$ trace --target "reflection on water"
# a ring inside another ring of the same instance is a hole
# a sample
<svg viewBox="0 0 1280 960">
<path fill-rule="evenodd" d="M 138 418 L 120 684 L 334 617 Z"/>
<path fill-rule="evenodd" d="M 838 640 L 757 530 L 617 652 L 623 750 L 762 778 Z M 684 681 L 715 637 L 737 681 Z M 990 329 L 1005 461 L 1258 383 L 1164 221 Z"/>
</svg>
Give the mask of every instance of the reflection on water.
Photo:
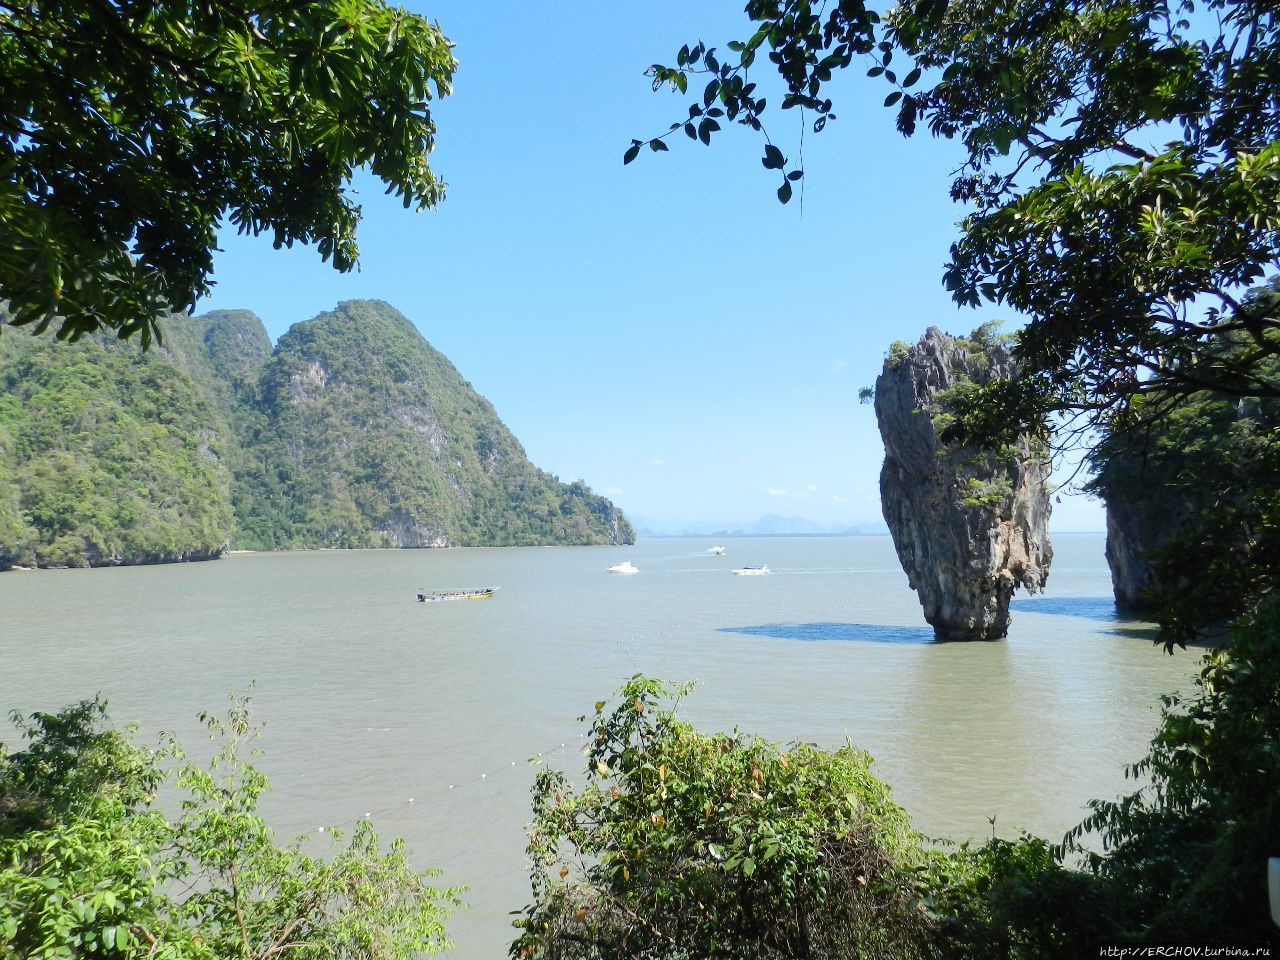
<svg viewBox="0 0 1280 960">
<path fill-rule="evenodd" d="M 1159 638 L 1159 629 L 1154 625 L 1125 625 L 1109 631 L 1112 635 L 1129 638 L 1141 639 L 1155 645 Z"/>
<path fill-rule="evenodd" d="M 1010 611 L 1086 618 L 1102 622 L 1114 622 L 1129 619 L 1118 614 L 1112 596 L 1095 597 L 1062 597 L 1044 596 L 1028 598 L 1015 598 L 1010 605 Z"/>
<path fill-rule="evenodd" d="M 723 627 L 719 629 L 724 632 L 810 642 L 843 641 L 897 644 L 922 644 L 935 642 L 934 633 L 931 627 L 912 627 L 854 623 L 807 622 L 803 623 L 784 623 L 737 627 Z"/>
<path fill-rule="evenodd" d="M 195 753 L 205 742 L 196 715 L 255 682 L 256 715 L 266 723 L 263 766 L 273 785 L 263 807 L 282 838 L 330 824 L 347 826 L 369 812 L 381 836 L 405 836 L 420 866 L 442 866 L 444 883 L 471 885 L 471 909 L 450 921 L 454 960 L 502 957 L 512 934 L 508 912 L 527 902 L 529 888 L 523 855 L 532 776 L 525 759 L 538 752 L 559 769 L 581 773 L 582 715 L 634 673 L 700 682 L 681 715 L 707 731 L 738 728 L 777 741 L 803 740 L 834 748 L 848 739 L 866 749 L 920 829 L 933 836 L 986 836 L 993 815 L 1003 836 L 1024 827 L 1054 840 L 1081 818 L 1089 797 L 1112 797 L 1127 788 L 1121 766 L 1139 757 L 1155 726 L 1158 695 L 1186 685 L 1198 655 L 1180 651 L 1173 657 L 1116 632 L 1138 629 L 1106 611 L 1109 583 L 1101 536 L 1057 538 L 1050 597 L 1018 602 L 1008 642 L 935 644 L 887 537 L 752 539 L 727 543 L 731 558 L 708 555 L 713 540 L 652 540 L 627 548 L 544 548 L 258 554 L 201 564 L 0 574 L 0 712 L 53 710 L 99 691 L 110 700 L 113 718 L 177 732 Z M 501 584 L 493 599 L 453 604 L 417 604 L 418 588 Z M 769 565 L 774 577 L 734 577 L 730 570 L 746 559 Z M 628 558 L 643 572 L 633 577 L 610 576 L 604 568 Z"/>
</svg>

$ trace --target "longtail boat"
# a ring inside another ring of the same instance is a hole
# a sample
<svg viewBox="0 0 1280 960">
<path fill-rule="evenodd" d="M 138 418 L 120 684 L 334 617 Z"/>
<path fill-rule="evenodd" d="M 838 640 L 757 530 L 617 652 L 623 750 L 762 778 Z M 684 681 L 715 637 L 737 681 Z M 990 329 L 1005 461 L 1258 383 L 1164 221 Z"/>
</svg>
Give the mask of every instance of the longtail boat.
<svg viewBox="0 0 1280 960">
<path fill-rule="evenodd" d="M 423 603 L 428 603 L 458 600 L 484 599 L 492 597 L 499 588 L 483 588 L 471 590 L 425 590 L 417 592 L 417 601 Z"/>
</svg>

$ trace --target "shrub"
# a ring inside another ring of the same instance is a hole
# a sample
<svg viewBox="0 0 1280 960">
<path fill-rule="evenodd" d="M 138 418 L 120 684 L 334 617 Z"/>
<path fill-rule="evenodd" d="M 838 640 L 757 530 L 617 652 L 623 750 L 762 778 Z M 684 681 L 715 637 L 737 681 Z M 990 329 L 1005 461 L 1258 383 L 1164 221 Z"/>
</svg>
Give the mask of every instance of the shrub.
<svg viewBox="0 0 1280 960">
<path fill-rule="evenodd" d="M 533 902 L 526 907 L 510 954 L 522 958 L 605 958 L 922 957 L 929 926 L 919 895 L 918 877 L 931 856 L 885 785 L 870 773 L 871 757 L 851 746 L 828 752 L 809 744 L 780 745 L 741 733 L 704 735 L 678 719 L 673 706 L 686 689 L 637 675 L 622 688 L 614 708 L 598 702 L 591 726 L 585 786 L 576 790 L 563 772 L 541 771 L 535 784 L 529 850 L 532 862 Z"/>
</svg>

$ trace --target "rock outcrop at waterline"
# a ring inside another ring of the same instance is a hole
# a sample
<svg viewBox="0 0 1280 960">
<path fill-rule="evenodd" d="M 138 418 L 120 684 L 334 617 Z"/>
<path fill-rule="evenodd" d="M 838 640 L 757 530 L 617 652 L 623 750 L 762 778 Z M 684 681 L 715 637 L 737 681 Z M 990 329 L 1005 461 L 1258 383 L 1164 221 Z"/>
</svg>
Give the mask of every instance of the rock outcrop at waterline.
<svg viewBox="0 0 1280 960">
<path fill-rule="evenodd" d="M 1116 608 L 1127 613 L 1142 614 L 1153 612 L 1159 605 L 1148 599 L 1149 593 L 1157 587 L 1158 577 L 1150 556 L 1175 534 L 1182 531 L 1166 522 L 1164 529 L 1153 529 L 1152 520 L 1160 513 L 1161 503 L 1145 504 L 1112 499 L 1106 502 L 1107 537 L 1105 554 L 1110 569 Z"/>
<path fill-rule="evenodd" d="M 931 327 L 916 345 L 895 344 L 876 383 L 875 410 L 886 453 L 880 484 L 883 513 L 904 569 L 939 640 L 986 640 L 1003 638 L 1008 631 L 1010 599 L 1018 585 L 1037 593 L 1046 581 L 1053 553 L 1046 530 L 1050 507 L 1047 484 L 1049 465 L 1043 452 L 1028 436 L 994 453 L 941 441 L 941 421 L 946 421 L 946 392 L 965 382 L 982 383 L 1016 374 L 1008 349 L 997 337 L 980 329 L 969 339 L 958 339 Z"/>
</svg>

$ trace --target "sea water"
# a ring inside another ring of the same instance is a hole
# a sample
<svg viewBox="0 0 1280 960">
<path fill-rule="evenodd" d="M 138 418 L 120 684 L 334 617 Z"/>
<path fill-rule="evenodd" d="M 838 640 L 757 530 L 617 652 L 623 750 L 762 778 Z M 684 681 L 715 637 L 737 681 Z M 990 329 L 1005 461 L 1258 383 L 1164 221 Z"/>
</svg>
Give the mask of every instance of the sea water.
<svg viewBox="0 0 1280 960">
<path fill-rule="evenodd" d="M 1197 654 L 1166 655 L 1151 644 L 1152 629 L 1114 615 L 1101 535 L 1055 537 L 1055 560 L 1045 596 L 1015 598 L 1013 628 L 1003 643 L 935 644 L 887 537 L 656 539 L 618 548 L 524 548 L 247 554 L 206 563 L 116 569 L 16 572 L 0 575 L 0 711 L 52 710 L 101 692 L 115 721 L 139 720 L 144 738 L 174 730 L 195 753 L 207 748 L 196 715 L 225 707 L 228 693 L 249 693 L 263 729 L 261 765 L 274 785 L 262 808 L 281 838 L 310 833 L 315 851 L 327 849 L 321 826 L 347 826 L 368 814 L 382 837 L 405 836 L 419 865 L 443 868 L 441 883 L 470 885 L 470 908 L 448 924 L 460 960 L 500 958 L 513 935 L 508 913 L 527 902 L 529 887 L 523 855 L 533 757 L 580 772 L 584 715 L 635 672 L 700 684 L 681 714 L 705 729 L 732 729 L 835 747 L 848 740 L 872 752 L 878 773 L 927 834 L 954 838 L 1013 835 L 1023 828 L 1056 840 L 1084 815 L 1086 800 L 1126 791 L 1122 765 L 1140 757 L 1157 721 L 1159 694 L 1189 687 Z M 417 591 L 501 587 L 492 599 L 419 605 Z M 605 568 L 629 558 L 641 573 L 618 577 Z M 743 564 L 768 564 L 768 576 L 733 576 Z"/>
</svg>

